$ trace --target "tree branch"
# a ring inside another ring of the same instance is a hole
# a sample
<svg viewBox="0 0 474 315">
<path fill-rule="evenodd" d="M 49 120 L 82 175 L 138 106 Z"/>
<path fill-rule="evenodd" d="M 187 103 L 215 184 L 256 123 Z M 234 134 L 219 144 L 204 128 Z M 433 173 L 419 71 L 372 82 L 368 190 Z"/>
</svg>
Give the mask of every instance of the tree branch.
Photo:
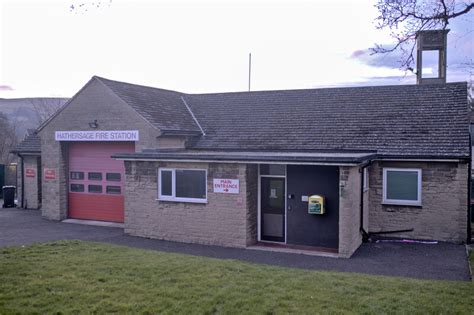
<svg viewBox="0 0 474 315">
<path fill-rule="evenodd" d="M 407 70 L 411 70 L 415 59 L 413 54 L 415 46 L 414 42 L 416 35 L 419 31 L 437 29 L 441 28 L 446 29 L 450 21 L 469 12 L 474 9 L 474 0 L 467 3 L 456 4 L 456 0 L 379 0 L 375 6 L 379 10 L 379 15 L 376 19 L 377 22 L 376 29 L 388 29 L 392 30 L 391 37 L 395 39 L 395 44 L 390 48 L 383 47 L 382 45 L 377 45 L 370 49 L 372 54 L 380 54 L 391 53 L 397 51 L 401 51 L 404 59 L 401 62 L 400 68 Z M 411 44 L 411 49 L 406 47 Z"/>
</svg>

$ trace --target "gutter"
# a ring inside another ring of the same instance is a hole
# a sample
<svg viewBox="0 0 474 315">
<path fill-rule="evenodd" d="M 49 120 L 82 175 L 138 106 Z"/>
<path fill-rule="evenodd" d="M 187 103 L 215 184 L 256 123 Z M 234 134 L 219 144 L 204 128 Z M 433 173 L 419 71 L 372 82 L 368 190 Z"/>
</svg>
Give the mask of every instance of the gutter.
<svg viewBox="0 0 474 315">
<path fill-rule="evenodd" d="M 369 155 L 358 157 L 337 157 L 321 156 L 317 157 L 307 156 L 285 156 L 257 155 L 253 156 L 249 155 L 230 155 L 208 154 L 185 154 L 163 153 L 159 154 L 149 153 L 117 153 L 110 156 L 116 160 L 133 161 L 154 161 L 177 162 L 205 162 L 228 163 L 263 164 L 269 163 L 280 164 L 314 165 L 343 165 L 356 166 L 368 160 L 372 159 L 375 155 Z"/>
<path fill-rule="evenodd" d="M 452 162 L 456 163 L 468 161 L 470 158 L 465 156 L 447 156 L 443 157 L 437 156 L 404 156 L 384 155 L 378 154 L 375 160 L 382 161 L 393 161 L 416 162 Z"/>
<path fill-rule="evenodd" d="M 228 160 L 222 159 L 199 159 L 185 158 L 181 159 L 175 158 L 129 158 L 112 155 L 112 159 L 113 158 L 117 160 L 127 161 L 156 162 L 158 161 L 163 162 L 175 162 L 198 163 L 220 163 L 243 164 L 266 164 L 271 163 L 271 164 L 294 165 L 312 165 L 335 166 L 359 166 L 361 162 L 352 161 L 344 162 L 343 161 L 337 162 L 313 161 L 295 161 L 267 160 L 262 159 L 254 160 L 232 159 Z"/>
<path fill-rule="evenodd" d="M 253 158 L 249 156 L 234 155 L 218 156 L 211 154 L 194 155 L 192 154 L 178 155 L 167 153 L 158 154 L 155 152 L 141 152 L 136 153 L 117 153 L 112 155 L 112 158 L 119 160 L 125 160 L 129 161 L 133 160 L 142 161 L 166 160 L 179 161 L 199 160 L 206 161 L 223 161 L 242 162 L 246 161 L 279 162 L 295 161 L 308 163 L 309 162 L 338 163 L 347 164 L 345 163 L 360 164 L 367 160 L 374 161 L 392 161 L 415 162 L 441 162 L 466 163 L 470 161 L 470 157 L 456 156 L 447 156 L 443 157 L 437 156 L 390 156 L 373 153 L 360 157 L 343 157 L 335 158 L 321 157 L 316 161 L 310 157 L 288 157 L 279 159 L 278 157 L 270 156 L 257 156 Z"/>
</svg>

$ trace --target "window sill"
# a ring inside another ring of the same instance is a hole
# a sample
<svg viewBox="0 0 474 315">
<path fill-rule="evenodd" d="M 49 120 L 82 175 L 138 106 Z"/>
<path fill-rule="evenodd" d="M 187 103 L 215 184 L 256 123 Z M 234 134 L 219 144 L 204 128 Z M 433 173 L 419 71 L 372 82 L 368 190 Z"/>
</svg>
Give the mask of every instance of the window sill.
<svg viewBox="0 0 474 315">
<path fill-rule="evenodd" d="M 202 200 L 196 199 L 179 199 L 181 198 L 173 199 L 161 198 L 157 198 L 156 201 L 165 202 L 183 203 L 187 203 L 204 204 L 208 204 L 207 199 Z"/>
<path fill-rule="evenodd" d="M 417 207 L 421 207 L 422 205 L 422 203 L 420 202 L 412 202 L 394 201 L 384 201 L 383 200 L 382 205 L 393 206 L 393 205 L 398 206 L 406 206 Z"/>
</svg>

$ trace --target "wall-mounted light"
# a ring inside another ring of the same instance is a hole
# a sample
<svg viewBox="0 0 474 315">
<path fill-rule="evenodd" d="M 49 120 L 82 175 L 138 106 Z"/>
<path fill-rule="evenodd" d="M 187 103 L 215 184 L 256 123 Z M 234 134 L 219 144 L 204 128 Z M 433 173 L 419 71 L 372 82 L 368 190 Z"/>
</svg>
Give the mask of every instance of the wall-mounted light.
<svg viewBox="0 0 474 315">
<path fill-rule="evenodd" d="M 94 128 L 94 129 L 98 128 L 98 124 L 97 120 L 92 121 L 94 122 L 89 122 L 89 126 L 90 128 Z"/>
</svg>

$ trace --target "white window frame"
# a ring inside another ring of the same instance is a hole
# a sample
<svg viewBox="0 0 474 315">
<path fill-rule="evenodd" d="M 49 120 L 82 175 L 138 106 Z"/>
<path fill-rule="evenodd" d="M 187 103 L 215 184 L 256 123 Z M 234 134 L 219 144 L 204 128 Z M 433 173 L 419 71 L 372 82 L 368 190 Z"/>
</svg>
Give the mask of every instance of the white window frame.
<svg viewBox="0 0 474 315">
<path fill-rule="evenodd" d="M 422 170 L 418 168 L 383 168 L 383 204 L 396 205 L 418 206 L 422 206 Z M 417 177 L 418 181 L 417 185 L 418 193 L 417 192 L 418 200 L 409 200 L 391 199 L 387 199 L 387 171 L 406 172 L 412 172 L 416 171 L 418 176 Z"/>
<path fill-rule="evenodd" d="M 207 169 L 180 168 L 159 168 L 158 171 L 158 199 L 156 200 L 163 201 L 183 202 L 194 203 L 207 203 Z M 206 198 L 192 198 L 176 197 L 176 170 L 204 171 L 205 173 L 205 188 Z M 172 182 L 171 180 L 172 195 L 162 195 L 161 190 L 162 175 L 162 171 L 172 171 Z"/>
</svg>

